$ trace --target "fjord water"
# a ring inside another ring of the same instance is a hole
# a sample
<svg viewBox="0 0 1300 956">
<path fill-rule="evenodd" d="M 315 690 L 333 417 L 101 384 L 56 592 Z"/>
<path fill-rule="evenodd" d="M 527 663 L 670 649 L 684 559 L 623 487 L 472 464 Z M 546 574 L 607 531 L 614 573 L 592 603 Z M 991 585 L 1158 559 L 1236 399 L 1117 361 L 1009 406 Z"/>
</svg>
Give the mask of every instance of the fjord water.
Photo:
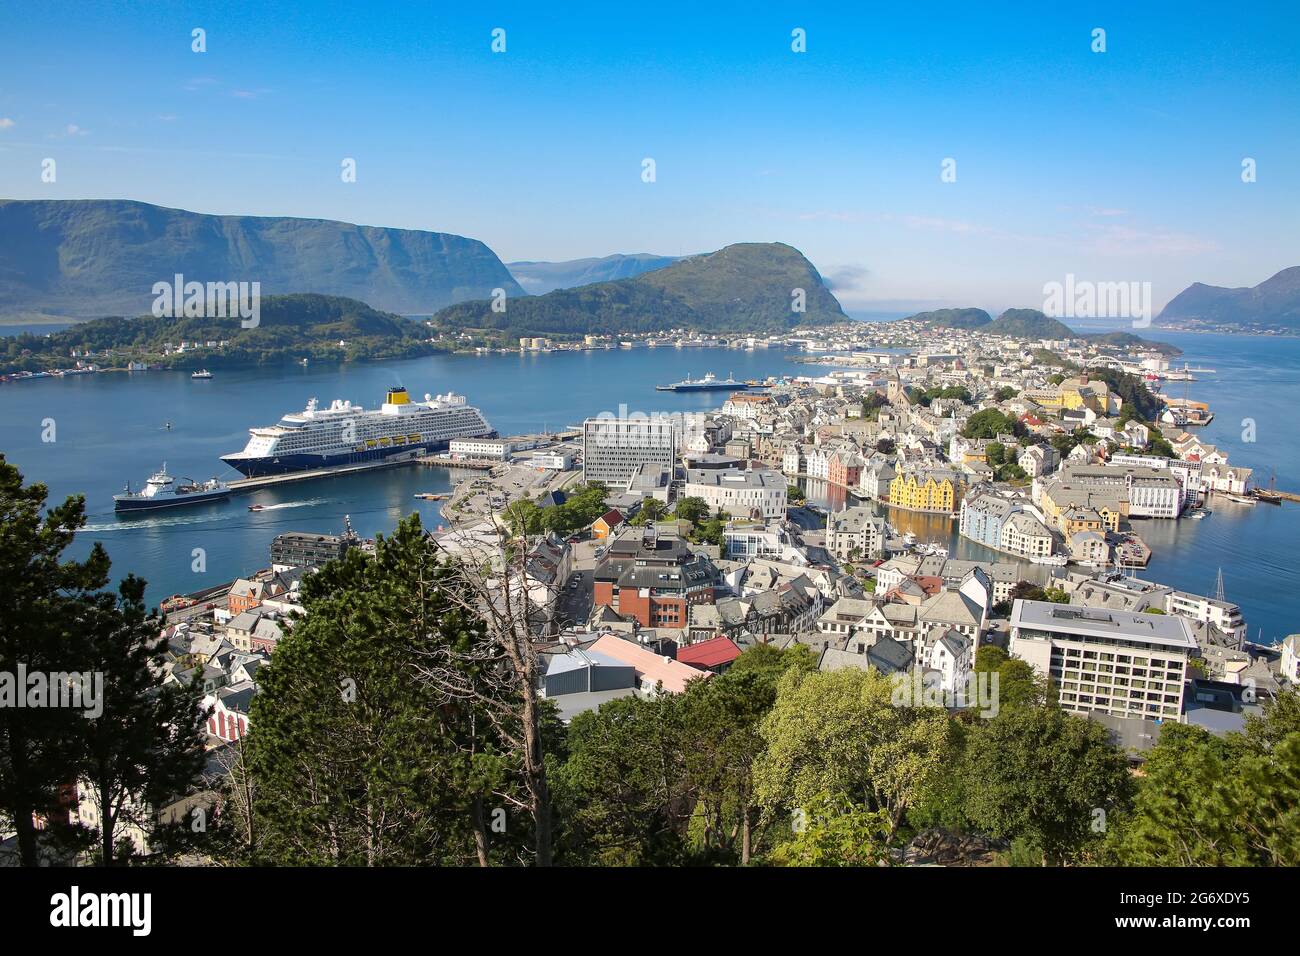
<svg viewBox="0 0 1300 956">
<path fill-rule="evenodd" d="M 267 566 L 270 540 L 287 529 L 336 533 L 348 514 L 360 534 L 388 533 L 402 516 L 416 510 L 429 528 L 439 524 L 439 504 L 413 499 L 416 492 L 446 492 L 455 476 L 440 468 L 400 468 L 265 489 L 220 503 L 130 518 L 115 517 L 111 497 L 129 480 L 135 487 L 165 461 L 172 476 L 237 478 L 218 458 L 244 446 L 249 426 L 270 424 L 315 396 L 325 403 L 340 397 L 373 408 L 391 384 L 405 384 L 415 397 L 452 390 L 465 394 L 503 435 L 560 429 L 602 412 L 706 411 L 720 406 L 727 393 L 656 393 L 654 385 L 711 372 L 743 378 L 818 373 L 785 350 L 639 349 L 629 350 L 434 357 L 379 364 L 217 370 L 210 381 L 192 381 L 185 372 L 112 373 L 0 385 L 0 450 L 32 480 L 48 483 L 52 502 L 77 493 L 86 495 L 89 523 L 72 550 L 79 555 L 100 540 L 114 561 L 115 576 L 131 571 L 149 580 L 149 600 L 197 590 Z M 1271 642 L 1300 628 L 1300 575 L 1294 550 L 1300 537 L 1300 505 L 1240 505 L 1217 500 L 1207 521 L 1137 521 L 1134 526 L 1156 551 L 1146 577 L 1200 593 L 1210 592 L 1222 566 L 1227 598 L 1242 604 L 1252 635 Z M 1300 492 L 1300 340 L 1151 331 L 1143 334 L 1182 346 L 1181 361 L 1218 370 L 1187 387 L 1190 398 L 1209 402 L 1217 416 L 1205 435 L 1230 453 L 1233 463 L 1252 466 L 1263 484 L 1275 467 L 1278 488 Z M 955 536 L 955 521 L 890 511 L 890 519 L 922 540 L 949 538 L 952 556 L 991 559 L 996 555 Z M 1243 441 L 1243 419 L 1255 421 L 1255 442 Z M 54 442 L 42 441 L 47 419 L 54 421 Z M 1181 397 L 1184 383 L 1167 383 L 1167 392 Z M 196 570 L 195 549 L 202 549 L 204 570 Z M 269 506 L 263 512 L 248 512 L 251 502 Z M 842 493 L 825 503 L 842 508 Z"/>
</svg>

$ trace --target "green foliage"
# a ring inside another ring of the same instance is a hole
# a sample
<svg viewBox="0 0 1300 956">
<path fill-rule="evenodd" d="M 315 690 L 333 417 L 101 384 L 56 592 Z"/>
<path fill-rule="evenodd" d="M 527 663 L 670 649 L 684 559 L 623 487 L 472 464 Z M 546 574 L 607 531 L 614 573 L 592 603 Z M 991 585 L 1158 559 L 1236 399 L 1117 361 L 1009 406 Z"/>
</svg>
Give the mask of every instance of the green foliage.
<svg viewBox="0 0 1300 956">
<path fill-rule="evenodd" d="M 510 513 L 514 506 L 506 511 L 513 531 L 519 526 L 528 527 L 530 535 L 549 531 L 562 536 L 569 535 L 588 528 L 609 510 L 606 504 L 607 490 L 602 482 L 592 482 L 572 489 L 563 504 L 540 509 L 533 501 L 523 506 L 522 516 L 525 520 L 518 523 Z M 536 511 L 536 523 L 527 521 Z"/>
<path fill-rule="evenodd" d="M 976 673 L 988 673 L 997 671 L 1000 666 L 1010 658 L 1007 651 L 998 646 L 990 644 L 984 644 L 977 650 L 974 660 L 973 668 Z"/>
<path fill-rule="evenodd" d="M 1077 860 L 1097 849 L 1101 833 L 1095 821 L 1106 819 L 1097 810 L 1108 816 L 1128 806 L 1132 783 L 1124 755 L 1108 741 L 1107 731 L 1098 723 L 1051 709 L 1003 706 L 995 718 L 978 722 L 972 729 L 963 762 L 967 812 L 974 826 L 995 837 L 1026 840 L 1053 864 Z"/>
<path fill-rule="evenodd" d="M 703 498 L 687 496 L 678 499 L 675 508 L 675 514 L 677 518 L 689 521 L 696 525 L 708 518 L 710 508 Z"/>
<path fill-rule="evenodd" d="M 20 862 L 30 867 L 38 864 L 33 814 L 58 819 L 57 788 L 79 779 L 92 785 L 103 809 L 99 833 L 69 834 L 55 824 L 46 834 L 85 847 L 87 838 L 99 840 L 98 860 L 106 866 L 120 861 L 121 823 L 136 823 L 151 840 L 163 835 L 156 818 L 143 807 L 124 806 L 127 793 L 158 809 L 195 785 L 202 762 L 202 715 L 188 687 L 161 686 L 161 624 L 143 605 L 144 582 L 128 574 L 116 594 L 106 591 L 111 564 L 103 548 L 96 542 L 83 562 L 62 555 L 85 522 L 84 501 L 79 495 L 46 510 L 47 488 L 41 484 L 24 485 L 20 472 L 0 456 L 0 629 L 0 673 L 96 675 L 80 706 L 0 707 L 0 816 L 16 835 Z"/>
<path fill-rule="evenodd" d="M 909 317 L 910 321 L 926 322 L 932 328 L 974 329 L 989 325 L 992 320 L 989 314 L 984 310 L 976 308 L 949 308 L 918 313 Z"/>
<path fill-rule="evenodd" d="M 1217 738 L 1200 728 L 1165 722 L 1157 745 L 1148 756 L 1132 811 L 1117 820 L 1108 844 L 1112 861 L 1131 866 L 1300 866 L 1300 731 L 1294 730 L 1295 694 L 1286 694 L 1291 700 L 1251 725 L 1246 733 Z"/>
<path fill-rule="evenodd" d="M 332 362 L 410 358 L 446 351 L 428 341 L 430 331 L 410 319 L 378 311 L 356 300 L 313 294 L 265 296 L 260 301 L 260 322 L 257 328 L 244 329 L 239 318 L 158 318 L 153 316 L 96 319 L 44 337 L 26 335 L 0 340 L 0 372 L 71 366 L 70 350 L 95 352 L 94 362 L 99 365 L 125 367 L 129 361 L 143 361 L 172 368 L 225 367 L 279 364 L 302 358 Z M 202 347 L 179 354 L 163 355 L 165 343 L 228 341 L 224 349 Z M 101 355 L 106 349 L 111 351 L 111 359 Z"/>
<path fill-rule="evenodd" d="M 1136 416 L 1145 422 L 1155 421 L 1159 416 L 1162 406 L 1162 401 L 1150 391 L 1143 379 L 1130 373 L 1107 367 L 1087 369 L 1088 378 L 1104 381 L 1111 392 L 1117 394 L 1121 401 L 1121 410 L 1125 404 L 1131 406 Z"/>
<path fill-rule="evenodd" d="M 943 399 L 950 400 L 955 399 L 967 404 L 971 404 L 973 399 L 970 393 L 964 386 L 935 386 L 928 389 L 914 393 L 914 403 L 928 408 L 935 400 Z"/>
<path fill-rule="evenodd" d="M 876 420 L 882 407 L 888 406 L 888 401 L 884 395 L 876 391 L 872 391 L 865 396 L 861 405 L 861 417 L 870 420 Z"/>
<path fill-rule="evenodd" d="M 1075 337 L 1075 333 L 1065 324 L 1037 310 L 1027 309 L 1008 309 L 982 330 L 988 333 L 1030 339 L 1065 339 Z"/>
<path fill-rule="evenodd" d="M 483 808 L 519 798 L 521 785 L 514 753 L 478 700 L 501 693 L 471 651 L 483 642 L 482 624 L 452 598 L 463 586 L 440 561 L 414 514 L 400 523 L 392 538 L 379 538 L 373 558 L 355 550 L 303 580 L 304 615 L 279 644 L 272 664 L 258 675 L 261 691 L 252 704 L 249 762 L 257 781 L 258 861 L 300 865 L 395 865 L 466 864 L 475 859 L 474 822 L 482 828 Z M 456 670 L 467 694 L 449 700 L 417 676 L 422 665 Z M 519 858 L 526 827 L 517 823 L 494 837 L 487 853 L 501 862 Z"/>
<path fill-rule="evenodd" d="M 968 417 L 960 432 L 963 437 L 975 439 L 996 437 L 1001 434 L 1022 435 L 1025 431 L 1025 426 L 1015 417 L 1003 413 L 995 408 L 987 408 L 974 413 Z"/>
<path fill-rule="evenodd" d="M 768 745 L 754 767 L 756 800 L 772 821 L 799 808 L 805 810 L 824 798 L 843 799 L 889 815 L 891 837 L 902 821 L 905 811 L 926 796 L 951 752 L 951 730 L 948 715 L 941 709 L 893 706 L 894 682 L 872 670 L 847 669 L 806 674 L 787 672 L 778 685 L 776 703 L 760 729 Z"/>
<path fill-rule="evenodd" d="M 765 745 L 759 726 L 773 705 L 782 674 L 813 672 L 817 661 L 805 646 L 783 651 L 771 645 L 759 645 L 744 652 L 724 675 L 692 681 L 682 695 L 661 695 L 649 700 L 625 697 L 575 717 L 569 728 L 567 760 L 554 773 L 561 829 L 561 862 L 573 864 L 641 865 L 695 862 L 746 862 L 748 848 L 760 846 L 751 767 Z"/>
<path fill-rule="evenodd" d="M 1170 459 L 1177 459 L 1177 454 L 1170 442 L 1158 431 L 1152 430 L 1150 434 L 1149 448 L 1146 453 Z"/>
<path fill-rule="evenodd" d="M 1010 386 L 1005 386 L 998 389 L 994 395 L 995 402 L 1004 402 L 1016 397 L 1020 391 Z"/>
<path fill-rule="evenodd" d="M 870 810 L 866 805 L 854 803 L 842 795 L 820 794 L 811 801 L 792 838 L 778 845 L 768 858 L 774 865 L 800 867 L 862 867 L 886 865 L 890 862 L 889 845 L 892 823 L 886 810 Z"/>
</svg>

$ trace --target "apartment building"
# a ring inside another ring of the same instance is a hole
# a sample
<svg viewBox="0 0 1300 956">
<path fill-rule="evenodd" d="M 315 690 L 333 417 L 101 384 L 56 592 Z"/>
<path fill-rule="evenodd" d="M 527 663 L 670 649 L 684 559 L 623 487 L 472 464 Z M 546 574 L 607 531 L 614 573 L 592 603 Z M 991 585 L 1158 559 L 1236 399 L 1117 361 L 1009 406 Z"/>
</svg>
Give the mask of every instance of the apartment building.
<svg viewBox="0 0 1300 956">
<path fill-rule="evenodd" d="M 1056 686 L 1061 707 L 1076 712 L 1098 711 L 1118 716 L 1135 716 L 1179 720 L 1182 710 L 1187 663 L 1198 651 L 1188 620 L 1176 616 L 1018 600 L 1012 604 L 1010 654 L 1029 663 L 1039 675 L 1050 676 Z"/>
<path fill-rule="evenodd" d="M 888 527 L 884 518 L 876 514 L 872 508 L 859 506 L 832 513 L 828 519 L 826 545 L 829 552 L 840 560 L 849 560 L 854 557 L 859 560 L 871 560 L 879 557 L 888 534 Z"/>
</svg>

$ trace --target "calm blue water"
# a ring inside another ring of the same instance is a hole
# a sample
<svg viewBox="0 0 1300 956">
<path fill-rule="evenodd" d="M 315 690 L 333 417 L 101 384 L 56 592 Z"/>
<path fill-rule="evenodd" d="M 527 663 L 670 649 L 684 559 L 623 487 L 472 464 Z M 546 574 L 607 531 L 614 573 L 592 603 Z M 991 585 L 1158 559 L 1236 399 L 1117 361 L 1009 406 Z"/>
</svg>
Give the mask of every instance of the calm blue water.
<svg viewBox="0 0 1300 956">
<path fill-rule="evenodd" d="M 43 336 L 69 328 L 76 323 L 56 323 L 52 324 L 0 324 L 0 337 L 14 337 L 27 333 Z"/>
<path fill-rule="evenodd" d="M 79 555 L 95 540 L 104 542 L 119 574 L 131 570 L 150 581 L 150 600 L 215 584 L 266 566 L 271 538 L 286 530 L 337 532 L 346 513 L 363 536 L 389 531 L 401 516 L 418 510 L 429 527 L 439 524 L 439 504 L 414 500 L 415 492 L 448 490 L 452 478 L 441 468 L 405 468 L 298 484 L 168 515 L 120 520 L 112 512 L 111 496 L 129 480 L 138 484 L 165 460 L 172 475 L 235 477 L 217 458 L 244 445 L 249 426 L 269 424 L 314 396 L 325 402 L 337 397 L 374 407 L 389 384 L 404 384 L 416 395 L 454 390 L 466 394 L 504 435 L 561 428 L 603 411 L 700 411 L 716 408 L 726 395 L 657 393 L 653 385 L 711 371 L 743 378 L 811 372 L 782 350 L 679 350 L 662 348 L 499 356 L 439 356 L 381 365 L 229 370 L 206 382 L 191 381 L 186 373 L 106 374 L 0 385 L 0 450 L 31 479 L 48 483 L 52 499 L 84 492 L 91 525 L 75 546 Z M 1157 552 L 1146 576 L 1201 593 L 1210 590 L 1222 565 L 1228 598 L 1242 604 L 1252 633 L 1273 641 L 1300 628 L 1300 578 L 1292 551 L 1300 535 L 1300 506 L 1237 506 L 1224 502 L 1207 521 L 1141 522 L 1137 528 Z M 1276 468 L 1278 488 L 1300 491 L 1300 340 L 1164 333 L 1152 336 L 1181 345 L 1189 363 L 1219 370 L 1188 387 L 1190 398 L 1209 401 L 1217 416 L 1207 436 L 1230 452 L 1234 461 L 1267 473 Z M 926 541 L 951 535 L 950 521 L 893 512 L 890 520 Z M 968 541 L 953 544 L 953 556 L 992 558 Z M 1243 442 L 1241 420 L 1255 418 L 1257 441 Z M 191 571 L 194 548 L 206 551 L 206 573 Z M 42 442 L 43 420 L 54 419 L 57 441 Z M 246 511 L 253 501 L 274 506 L 257 514 Z M 1173 394 L 1182 395 L 1182 383 L 1170 383 Z"/>
</svg>

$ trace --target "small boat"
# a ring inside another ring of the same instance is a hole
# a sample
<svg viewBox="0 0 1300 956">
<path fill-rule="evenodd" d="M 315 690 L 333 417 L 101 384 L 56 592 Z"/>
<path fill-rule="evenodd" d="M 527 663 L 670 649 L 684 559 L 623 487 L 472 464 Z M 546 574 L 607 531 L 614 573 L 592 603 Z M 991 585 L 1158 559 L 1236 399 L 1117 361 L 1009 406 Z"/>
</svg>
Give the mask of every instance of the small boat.
<svg viewBox="0 0 1300 956">
<path fill-rule="evenodd" d="M 1250 496 L 1231 493 L 1219 493 L 1219 496 L 1231 501 L 1244 504 L 1255 504 L 1257 499 Z"/>
<path fill-rule="evenodd" d="M 212 373 L 206 369 L 201 369 L 191 373 L 191 380 L 207 380 L 213 377 Z"/>
<path fill-rule="evenodd" d="M 1194 520 L 1201 520 L 1211 515 L 1212 512 L 1202 508 L 1193 511 L 1190 516 Z"/>
<path fill-rule="evenodd" d="M 254 504 L 247 507 L 250 512 L 257 512 L 265 510 L 266 506 L 261 504 Z"/>
<path fill-rule="evenodd" d="M 448 499 L 450 497 L 448 494 L 438 493 L 417 493 L 413 496 L 417 499 L 433 501 L 440 501 Z"/>
</svg>

